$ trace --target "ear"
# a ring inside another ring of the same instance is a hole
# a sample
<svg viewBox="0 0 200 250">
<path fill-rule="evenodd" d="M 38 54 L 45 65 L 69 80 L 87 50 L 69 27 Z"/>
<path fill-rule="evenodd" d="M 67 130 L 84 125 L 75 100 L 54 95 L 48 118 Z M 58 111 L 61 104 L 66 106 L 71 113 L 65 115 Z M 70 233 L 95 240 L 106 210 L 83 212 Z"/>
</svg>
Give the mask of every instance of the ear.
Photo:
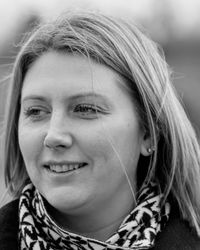
<svg viewBox="0 0 200 250">
<path fill-rule="evenodd" d="M 141 153 L 143 156 L 147 156 L 151 155 L 152 151 L 153 150 L 151 150 L 153 146 L 152 143 L 149 133 L 145 132 L 147 133 L 144 133 L 143 140 L 141 144 Z"/>
</svg>

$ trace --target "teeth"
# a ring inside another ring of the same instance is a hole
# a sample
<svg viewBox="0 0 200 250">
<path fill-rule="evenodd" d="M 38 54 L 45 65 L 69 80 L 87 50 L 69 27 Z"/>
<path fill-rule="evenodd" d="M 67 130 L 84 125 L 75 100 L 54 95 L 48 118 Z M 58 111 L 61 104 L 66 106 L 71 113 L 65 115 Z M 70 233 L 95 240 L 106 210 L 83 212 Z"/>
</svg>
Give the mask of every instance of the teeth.
<svg viewBox="0 0 200 250">
<path fill-rule="evenodd" d="M 73 165 L 69 165 L 69 170 L 73 170 L 74 168 L 74 166 Z"/>
<path fill-rule="evenodd" d="M 83 164 L 69 164 L 67 165 L 49 165 L 49 169 L 54 172 L 60 173 L 70 171 L 75 170 L 83 166 Z"/>
</svg>

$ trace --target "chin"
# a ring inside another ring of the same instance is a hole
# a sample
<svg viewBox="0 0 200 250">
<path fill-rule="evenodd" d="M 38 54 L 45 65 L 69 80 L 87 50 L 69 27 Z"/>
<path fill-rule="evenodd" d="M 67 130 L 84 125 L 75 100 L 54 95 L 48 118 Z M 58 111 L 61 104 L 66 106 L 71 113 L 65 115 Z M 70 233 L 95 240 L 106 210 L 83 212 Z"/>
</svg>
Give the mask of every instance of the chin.
<svg viewBox="0 0 200 250">
<path fill-rule="evenodd" d="M 62 213 L 69 214 L 75 214 L 80 213 L 84 211 L 84 207 L 86 207 L 89 202 L 91 197 L 90 196 L 88 193 L 88 191 L 85 195 L 84 192 L 75 192 L 67 190 L 62 190 L 62 192 L 58 192 L 58 189 L 57 192 L 55 192 L 51 191 L 42 196 L 45 198 L 47 204 L 53 208 L 51 209 L 59 210 L 57 211 Z"/>
</svg>

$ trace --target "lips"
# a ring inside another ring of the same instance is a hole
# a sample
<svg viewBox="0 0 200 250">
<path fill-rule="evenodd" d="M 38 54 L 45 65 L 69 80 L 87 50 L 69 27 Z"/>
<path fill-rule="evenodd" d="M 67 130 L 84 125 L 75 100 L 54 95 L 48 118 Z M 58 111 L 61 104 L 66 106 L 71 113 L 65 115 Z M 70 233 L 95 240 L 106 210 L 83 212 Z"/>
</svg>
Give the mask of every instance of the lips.
<svg viewBox="0 0 200 250">
<path fill-rule="evenodd" d="M 47 163 L 49 164 L 44 164 L 44 167 L 50 171 L 56 173 L 64 173 L 74 171 L 78 169 L 82 168 L 88 164 L 86 163 Z"/>
</svg>

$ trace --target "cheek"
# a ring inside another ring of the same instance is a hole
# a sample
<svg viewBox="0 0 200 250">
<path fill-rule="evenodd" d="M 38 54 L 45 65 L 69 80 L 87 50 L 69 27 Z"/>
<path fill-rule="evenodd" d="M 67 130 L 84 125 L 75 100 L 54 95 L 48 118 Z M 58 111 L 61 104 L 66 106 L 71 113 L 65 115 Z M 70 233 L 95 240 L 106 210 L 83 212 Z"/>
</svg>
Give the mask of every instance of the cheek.
<svg viewBox="0 0 200 250">
<path fill-rule="evenodd" d="M 20 124 L 19 123 L 18 136 L 19 144 L 22 155 L 26 166 L 29 166 L 30 163 L 37 160 L 37 158 L 39 155 L 41 151 L 42 147 L 42 133 L 39 131 L 32 128 L 29 128 Z"/>
<path fill-rule="evenodd" d="M 116 123 L 111 126 L 113 127 L 107 127 L 105 133 L 106 140 L 109 145 L 108 147 L 110 147 L 113 155 L 113 157 L 117 157 L 119 162 L 120 161 L 125 166 L 127 170 L 134 171 L 136 169 L 138 161 L 140 154 L 141 140 L 141 136 L 137 124 L 133 122 L 128 122 L 122 121 L 116 122 Z"/>
<path fill-rule="evenodd" d="M 105 162 L 107 161 L 107 155 L 109 150 L 110 152 L 110 144 L 109 144 L 106 136 L 104 131 L 102 131 L 102 128 L 94 129 L 94 128 L 85 133 L 85 136 L 81 135 L 81 132 L 78 137 L 77 135 L 78 141 L 79 146 L 80 144 L 81 149 L 88 158 L 92 160 L 90 161 L 95 161 L 100 159 Z"/>
<path fill-rule="evenodd" d="M 116 120 L 113 124 L 113 120 L 109 122 L 102 122 L 98 129 L 93 127 L 92 129 L 88 130 L 84 137 L 82 137 L 82 147 L 84 152 L 87 156 L 93 160 L 100 160 L 105 163 L 109 162 L 110 164 L 114 164 L 119 165 L 120 161 L 126 165 L 126 167 L 131 169 L 133 168 L 132 164 L 137 162 L 137 160 L 140 154 L 140 138 L 138 130 L 137 124 L 128 122 L 124 122 L 121 118 L 120 120 Z"/>
<path fill-rule="evenodd" d="M 129 150 L 134 152 L 138 147 L 139 149 L 140 137 L 141 137 L 140 134 L 137 123 L 131 122 L 126 122 L 125 120 L 123 121 L 119 121 L 114 124 L 110 127 L 107 127 L 106 132 L 106 136 L 108 136 L 113 143 L 116 148 L 123 148 L 125 152 L 126 151 L 130 151 Z"/>
</svg>

